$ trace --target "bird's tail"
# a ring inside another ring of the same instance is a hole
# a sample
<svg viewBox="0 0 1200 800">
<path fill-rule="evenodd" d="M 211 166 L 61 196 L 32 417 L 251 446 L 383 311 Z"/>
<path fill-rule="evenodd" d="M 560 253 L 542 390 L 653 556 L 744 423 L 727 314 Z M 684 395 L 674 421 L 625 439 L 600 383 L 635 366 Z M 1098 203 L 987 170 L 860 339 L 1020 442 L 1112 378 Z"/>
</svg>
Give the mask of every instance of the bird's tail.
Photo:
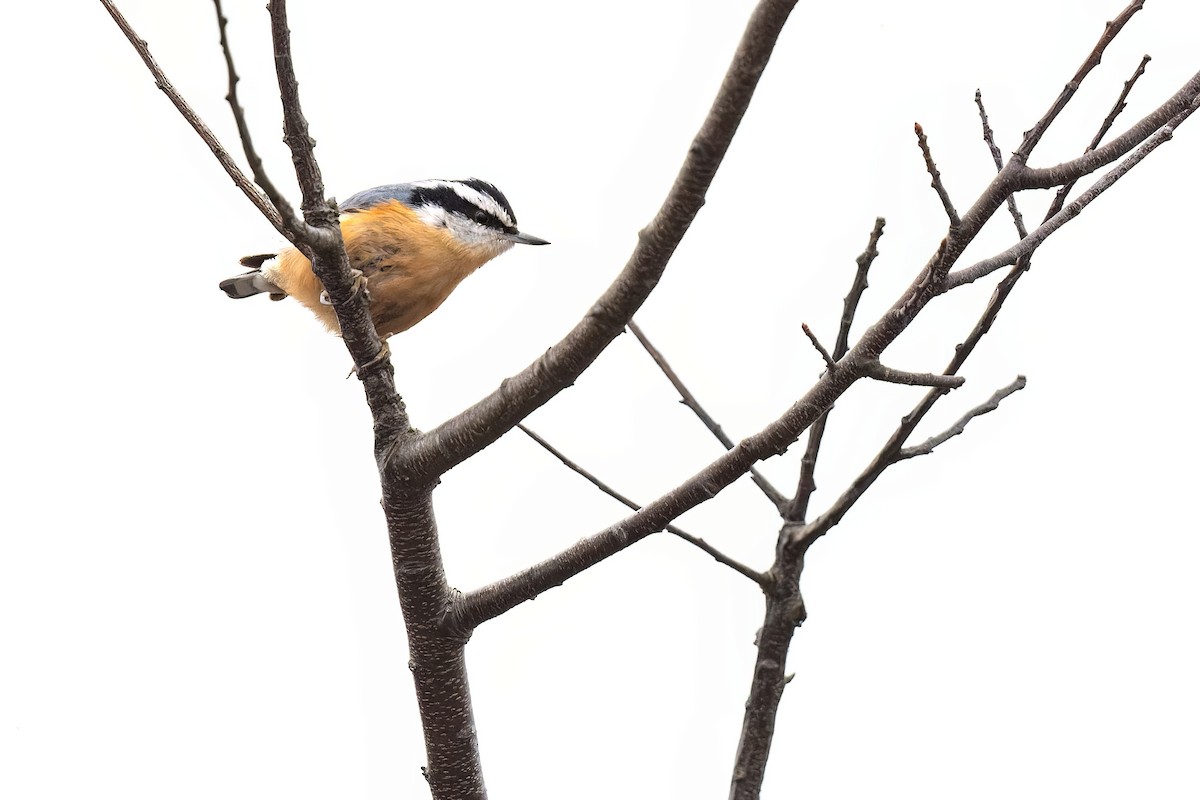
<svg viewBox="0 0 1200 800">
<path fill-rule="evenodd" d="M 253 271 L 224 280 L 219 284 L 219 288 L 227 294 L 230 298 L 239 299 L 262 293 L 269 293 L 274 301 L 282 298 L 286 295 L 281 289 L 269 280 L 260 270 L 264 263 L 276 257 L 276 254 L 262 254 L 243 258 L 239 261 L 243 266 L 251 267 Z"/>
</svg>

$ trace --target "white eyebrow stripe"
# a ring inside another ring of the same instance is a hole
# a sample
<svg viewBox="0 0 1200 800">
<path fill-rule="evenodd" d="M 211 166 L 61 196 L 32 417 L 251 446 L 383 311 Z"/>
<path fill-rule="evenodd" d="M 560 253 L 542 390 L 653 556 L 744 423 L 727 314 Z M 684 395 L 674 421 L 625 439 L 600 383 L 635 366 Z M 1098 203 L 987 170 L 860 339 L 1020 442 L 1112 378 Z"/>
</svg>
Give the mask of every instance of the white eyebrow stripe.
<svg viewBox="0 0 1200 800">
<path fill-rule="evenodd" d="M 448 188 L 460 197 L 475 206 L 491 214 L 503 222 L 506 226 L 514 227 L 515 223 L 507 211 L 493 198 L 489 195 L 457 181 L 445 180 L 427 180 L 414 182 L 410 185 L 419 188 Z"/>
</svg>

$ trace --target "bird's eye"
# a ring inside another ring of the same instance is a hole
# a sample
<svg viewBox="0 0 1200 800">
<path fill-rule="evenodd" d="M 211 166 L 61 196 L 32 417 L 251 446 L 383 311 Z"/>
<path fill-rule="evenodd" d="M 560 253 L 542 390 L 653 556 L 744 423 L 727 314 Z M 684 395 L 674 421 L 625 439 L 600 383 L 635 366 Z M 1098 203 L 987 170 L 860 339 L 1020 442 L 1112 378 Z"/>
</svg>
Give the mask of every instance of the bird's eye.
<svg viewBox="0 0 1200 800">
<path fill-rule="evenodd" d="M 486 212 L 482 211 L 476 211 L 473 215 L 474 221 L 481 224 L 486 224 L 489 218 L 489 216 Z"/>
</svg>

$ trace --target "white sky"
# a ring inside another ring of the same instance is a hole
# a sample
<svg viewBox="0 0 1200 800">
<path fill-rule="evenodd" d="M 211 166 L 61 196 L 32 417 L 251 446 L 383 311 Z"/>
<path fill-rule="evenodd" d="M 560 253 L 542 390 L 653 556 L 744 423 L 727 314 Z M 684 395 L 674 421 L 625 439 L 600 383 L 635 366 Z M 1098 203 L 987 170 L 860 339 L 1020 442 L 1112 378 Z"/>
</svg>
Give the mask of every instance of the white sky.
<svg viewBox="0 0 1200 800">
<path fill-rule="evenodd" d="M 22 3 L 2 33 L 7 301 L 0 323 L 6 383 L 0 463 L 0 795 L 14 798 L 423 797 L 423 756 L 371 454 L 369 416 L 343 346 L 293 303 L 230 302 L 215 288 L 243 256 L 280 243 L 170 106 L 98 3 Z M 1022 372 L 1030 386 L 935 455 L 896 467 L 811 555 L 803 584 L 811 620 L 797 633 L 766 791 L 770 797 L 1196 797 L 1200 709 L 1193 363 L 1200 122 L 1194 122 L 1048 244 L 925 436 Z M 558 340 L 616 273 L 668 187 L 741 33 L 751 2 L 607 2 L 600 11 L 558 2 L 381 3 L 294 3 L 291 21 L 304 101 L 330 193 L 340 197 L 379 183 L 431 177 L 486 177 L 508 193 L 524 229 L 555 245 L 514 251 L 470 278 L 435 316 L 392 342 L 398 382 L 417 426 L 428 429 L 496 386 Z M 854 263 L 876 214 L 889 220 L 860 320 L 874 321 L 932 252 L 945 227 L 910 128 L 923 123 L 953 198 L 965 209 L 991 175 L 971 96 L 981 86 L 1004 151 L 1040 116 L 1122 2 L 1018 0 L 995 4 L 923 2 L 800 3 L 705 209 L 639 321 L 728 432 L 744 437 L 778 415 L 822 369 L 798 328 L 806 320 L 830 345 Z M 478 631 L 468 650 L 485 769 L 493 798 L 725 797 L 762 607 L 753 585 L 664 533 Z M 435 497 L 451 584 L 470 589 L 551 554 L 623 515 L 622 510 L 516 433 L 446 476 Z M 720 453 L 628 335 L 529 424 L 630 496 L 652 499 Z M 1154 57 L 1123 121 L 1135 121 L 1195 73 L 1200 6 L 1160 0 L 1135 17 L 1033 161 L 1042 166 L 1075 156 L 1144 52 Z M 235 145 L 211 4 L 128 0 L 120 4 L 176 84 L 227 143 Z M 862 467 L 921 390 L 862 384 L 837 406 L 819 475 L 818 511 Z M 272 176 L 291 188 L 262 0 L 227 0 L 244 101 Z M 778 519 L 745 480 L 680 524 L 761 569 L 770 562 Z M 941 300 L 885 357 L 896 367 L 938 371 L 987 298 L 983 287 Z M 782 489 L 793 489 L 801 446 L 761 467 Z M 987 256 L 1013 239 L 1001 218 L 970 253 Z M 1050 196 L 1021 198 L 1031 222 Z"/>
</svg>

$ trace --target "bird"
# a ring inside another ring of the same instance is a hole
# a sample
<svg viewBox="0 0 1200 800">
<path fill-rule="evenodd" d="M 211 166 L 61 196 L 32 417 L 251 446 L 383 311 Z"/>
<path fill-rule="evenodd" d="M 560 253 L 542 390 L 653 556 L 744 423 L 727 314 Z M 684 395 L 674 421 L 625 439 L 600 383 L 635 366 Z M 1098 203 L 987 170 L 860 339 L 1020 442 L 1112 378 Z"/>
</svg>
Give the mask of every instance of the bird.
<svg viewBox="0 0 1200 800">
<path fill-rule="evenodd" d="M 367 287 L 371 316 L 382 340 L 411 328 L 438 308 L 469 274 L 517 244 L 546 245 L 547 241 L 520 231 L 510 202 L 494 184 L 475 178 L 460 180 L 435 179 L 384 185 L 361 191 L 339 204 L 341 232 L 351 267 L 361 273 Z M 239 262 L 252 270 L 220 282 L 219 286 L 230 298 L 239 299 L 265 293 L 275 300 L 292 297 L 312 311 L 331 332 L 340 333 L 331 303 L 306 256 L 291 246 L 278 252 L 243 257 Z"/>
</svg>

